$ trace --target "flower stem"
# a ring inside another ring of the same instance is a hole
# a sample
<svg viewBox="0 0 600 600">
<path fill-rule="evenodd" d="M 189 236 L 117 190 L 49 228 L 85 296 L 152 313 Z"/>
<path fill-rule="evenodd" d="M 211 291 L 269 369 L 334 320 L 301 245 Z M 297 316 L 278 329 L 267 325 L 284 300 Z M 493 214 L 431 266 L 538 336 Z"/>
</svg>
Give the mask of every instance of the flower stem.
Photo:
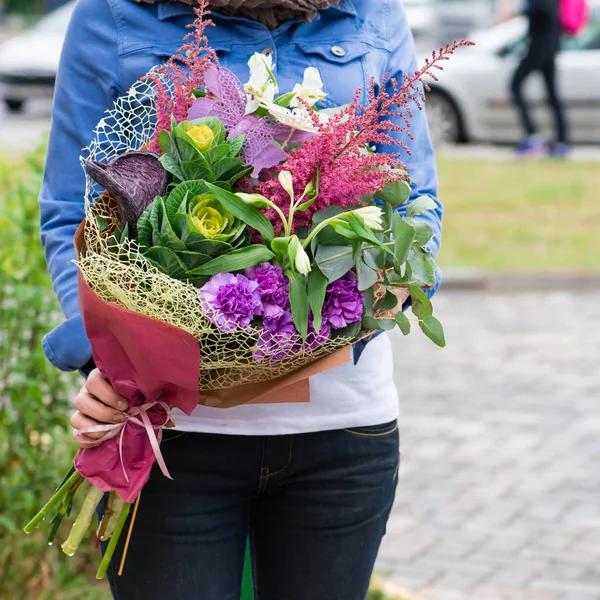
<svg viewBox="0 0 600 600">
<path fill-rule="evenodd" d="M 99 532 L 99 537 L 101 541 L 108 541 L 112 536 L 123 507 L 125 502 L 114 492 L 112 491 L 110 495 L 112 499 L 110 507 L 107 507 L 107 512 L 103 520 L 102 527 L 103 530 Z"/>
<path fill-rule="evenodd" d="M 339 220 L 344 217 L 345 213 L 331 217 L 321 222 L 307 237 L 304 241 L 302 245 L 305 250 L 308 247 L 316 235 L 322 231 L 322 230 L 333 222 Z"/>
<path fill-rule="evenodd" d="M 117 519 L 114 531 L 111 537 L 96 575 L 96 579 L 102 579 L 105 577 L 107 570 L 115 551 L 118 542 L 128 516 L 131 508 L 131 504 L 125 503 L 124 504 Z"/>
<path fill-rule="evenodd" d="M 75 484 L 79 483 L 82 478 L 75 470 L 68 478 L 67 478 L 41 510 L 33 518 L 24 528 L 24 532 L 28 534 L 32 532 L 34 528 L 36 528 L 42 520 L 44 520 L 51 510 L 56 506 Z"/>
<path fill-rule="evenodd" d="M 84 503 L 67 539 L 62 545 L 63 552 L 69 556 L 73 556 L 77 550 L 90 525 L 96 509 L 103 496 L 104 492 L 90 484 Z"/>
</svg>

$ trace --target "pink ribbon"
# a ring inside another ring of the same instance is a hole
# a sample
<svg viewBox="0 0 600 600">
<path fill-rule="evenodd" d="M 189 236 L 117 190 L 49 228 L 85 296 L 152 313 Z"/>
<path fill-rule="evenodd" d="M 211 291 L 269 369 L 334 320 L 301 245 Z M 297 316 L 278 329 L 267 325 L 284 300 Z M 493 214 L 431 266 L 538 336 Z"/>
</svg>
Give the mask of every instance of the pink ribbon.
<svg viewBox="0 0 600 600">
<path fill-rule="evenodd" d="M 123 456 L 123 440 L 127 425 L 132 424 L 145 428 L 157 462 L 164 476 L 172 480 L 172 479 L 160 450 L 160 444 L 162 440 L 162 430 L 172 419 L 170 407 L 164 401 L 156 401 L 133 407 L 123 413 L 127 419 L 123 423 L 95 425 L 83 428 L 76 432 L 75 436 L 76 442 L 90 442 L 99 444 L 119 436 L 119 452 L 121 464 L 125 478 L 129 482 Z M 147 412 L 157 406 L 165 410 L 165 422 L 159 425 L 153 425 Z M 99 439 L 93 439 L 85 434 L 92 433 L 100 433 L 105 432 L 104 436 Z M 154 429 L 158 429 L 158 436 L 157 436 Z"/>
</svg>

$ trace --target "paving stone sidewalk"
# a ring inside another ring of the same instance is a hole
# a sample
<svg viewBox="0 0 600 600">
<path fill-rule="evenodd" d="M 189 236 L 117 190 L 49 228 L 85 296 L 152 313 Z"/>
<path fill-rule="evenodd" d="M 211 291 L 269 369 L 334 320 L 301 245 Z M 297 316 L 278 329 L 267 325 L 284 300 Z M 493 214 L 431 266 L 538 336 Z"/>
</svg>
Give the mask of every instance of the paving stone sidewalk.
<svg viewBox="0 0 600 600">
<path fill-rule="evenodd" d="M 402 465 L 397 498 L 377 567 L 391 582 L 413 589 L 430 600 L 600 600 L 600 291 L 585 293 L 513 293 L 445 292 L 436 296 L 436 310 L 446 327 L 449 348 L 439 350 L 416 333 L 406 338 L 394 335 L 396 372 L 401 400 Z"/>
</svg>

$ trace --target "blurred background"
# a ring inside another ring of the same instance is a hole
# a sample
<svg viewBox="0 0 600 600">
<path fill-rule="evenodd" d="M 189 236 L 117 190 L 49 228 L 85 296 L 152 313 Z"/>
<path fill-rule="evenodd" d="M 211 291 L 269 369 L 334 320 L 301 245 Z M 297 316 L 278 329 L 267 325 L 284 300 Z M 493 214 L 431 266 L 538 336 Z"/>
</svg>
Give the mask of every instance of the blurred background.
<svg viewBox="0 0 600 600">
<path fill-rule="evenodd" d="M 510 78 L 527 46 L 524 18 L 498 19 L 520 8 L 510 0 L 404 0 L 420 58 L 455 38 L 469 37 L 478 45 L 459 52 L 428 94 L 428 117 L 438 153 L 441 196 L 447 208 L 441 261 L 446 281 L 434 304 L 447 332 L 448 347 L 442 351 L 419 336 L 393 336 L 397 379 L 401 405 L 402 465 L 397 500 L 378 563 L 378 574 L 387 580 L 387 593 L 431 600 L 600 600 L 600 369 L 600 4 L 593 5 L 591 22 L 579 36 L 565 38 L 558 61 L 560 89 L 573 133 L 574 150 L 570 160 L 516 160 L 511 149 L 523 136 L 509 94 Z M 61 375 L 47 363 L 40 346 L 41 338 L 59 318 L 38 237 L 37 191 L 40 185 L 53 88 L 60 51 L 73 3 L 56 0 L 0 0 L 0 415 L 0 599 L 106 599 L 105 587 L 90 586 L 90 564 L 97 562 L 94 547 L 69 560 L 45 545 L 42 533 L 24 538 L 20 529 L 55 484 L 73 451 L 65 417 L 79 378 Z M 525 88 L 547 136 L 551 125 L 541 82 L 534 76 Z"/>
</svg>

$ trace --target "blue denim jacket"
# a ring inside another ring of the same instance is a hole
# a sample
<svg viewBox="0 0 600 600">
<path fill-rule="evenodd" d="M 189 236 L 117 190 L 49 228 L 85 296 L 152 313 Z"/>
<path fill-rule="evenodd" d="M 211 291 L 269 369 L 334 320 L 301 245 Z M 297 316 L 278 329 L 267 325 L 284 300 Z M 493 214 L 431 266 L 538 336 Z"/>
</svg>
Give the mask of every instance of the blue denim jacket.
<svg viewBox="0 0 600 600">
<path fill-rule="evenodd" d="M 58 74 L 45 175 L 40 195 L 41 235 L 54 287 L 67 320 L 44 338 L 43 347 L 50 361 L 62 370 L 82 369 L 93 355 L 81 319 L 77 294 L 77 276 L 73 243 L 74 233 L 84 217 L 84 175 L 79 162 L 80 151 L 91 142 L 94 129 L 106 110 L 138 79 L 177 51 L 193 17 L 191 6 L 178 3 L 139 4 L 123 0 L 78 0 L 66 38 Z M 272 51 L 280 90 L 285 91 L 301 80 L 306 66 L 316 66 L 322 75 L 328 96 L 321 106 L 337 106 L 350 102 L 358 86 L 367 86 L 372 76 L 378 81 L 387 72 L 401 81 L 403 74 L 413 72 L 417 66 L 411 34 L 400 0 L 342 0 L 337 6 L 324 11 L 311 23 L 287 22 L 274 31 L 250 20 L 213 14 L 214 28 L 209 28 L 208 36 L 222 63 L 245 81 L 248 77 L 247 61 L 253 52 Z M 432 228 L 435 236 L 429 250 L 435 255 L 439 248 L 443 208 L 437 200 L 436 167 L 425 114 L 416 109 L 412 122 L 413 140 L 403 138 L 412 151 L 405 161 L 413 182 L 413 196 L 430 195 L 439 207 L 422 216 Z"/>
</svg>

